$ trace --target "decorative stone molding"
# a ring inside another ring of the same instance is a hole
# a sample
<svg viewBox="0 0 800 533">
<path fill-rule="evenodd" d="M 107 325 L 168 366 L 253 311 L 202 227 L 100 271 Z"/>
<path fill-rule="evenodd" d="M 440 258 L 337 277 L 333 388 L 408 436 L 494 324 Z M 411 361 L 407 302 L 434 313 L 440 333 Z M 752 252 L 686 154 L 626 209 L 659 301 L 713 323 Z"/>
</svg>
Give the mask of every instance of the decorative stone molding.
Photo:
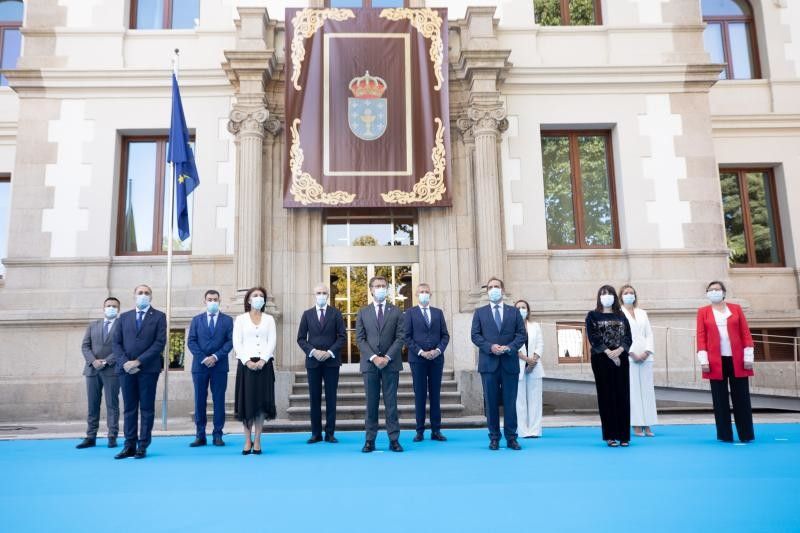
<svg viewBox="0 0 800 533">
<path fill-rule="evenodd" d="M 269 113 L 267 109 L 263 108 L 253 110 L 235 109 L 229 114 L 228 131 L 236 136 L 242 133 L 259 135 L 263 137 L 266 125 L 269 119 Z"/>
<path fill-rule="evenodd" d="M 465 121 L 465 125 L 469 125 L 474 136 L 490 134 L 495 135 L 506 131 L 508 127 L 507 113 L 504 106 L 500 105 L 495 107 L 473 106 L 467 109 L 467 119 L 459 119 Z"/>
<path fill-rule="evenodd" d="M 274 137 L 277 137 L 281 132 L 283 128 L 282 120 L 279 118 L 271 115 L 266 121 L 264 125 L 265 131 Z"/>
</svg>

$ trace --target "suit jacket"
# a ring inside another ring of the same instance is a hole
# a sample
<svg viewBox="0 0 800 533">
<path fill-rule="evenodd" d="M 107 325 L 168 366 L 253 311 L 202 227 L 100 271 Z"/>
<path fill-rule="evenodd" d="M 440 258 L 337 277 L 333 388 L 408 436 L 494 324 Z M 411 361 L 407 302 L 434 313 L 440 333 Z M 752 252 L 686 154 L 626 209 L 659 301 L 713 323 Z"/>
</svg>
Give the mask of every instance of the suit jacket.
<svg viewBox="0 0 800 533">
<path fill-rule="evenodd" d="M 342 364 L 340 352 L 346 341 L 346 330 L 342 313 L 334 307 L 328 305 L 326 309 L 324 326 L 320 326 L 318 308 L 315 306 L 305 311 L 301 317 L 300 323 L 297 335 L 297 343 L 305 355 L 305 368 L 316 368 L 320 366 L 338 366 Z M 313 357 L 308 357 L 312 349 L 330 351 L 335 355 L 322 363 Z"/>
<path fill-rule="evenodd" d="M 437 359 L 442 358 L 450 339 L 443 311 L 429 305 L 430 327 L 425 321 L 421 307 L 415 306 L 405 312 L 404 317 L 405 342 L 409 349 L 408 359 L 409 363 L 423 362 L 428 360 L 418 356 L 419 350 L 426 351 L 440 349 L 441 355 Z"/>
<path fill-rule="evenodd" d="M 193 356 L 192 373 L 215 372 L 229 372 L 229 354 L 233 346 L 232 338 L 233 326 L 233 319 L 228 315 L 218 312 L 213 335 L 209 332 L 207 313 L 204 312 L 193 317 L 189 330 L 187 345 Z M 212 354 L 216 355 L 218 360 L 214 366 L 209 368 L 200 363 L 203 359 Z"/>
<path fill-rule="evenodd" d="M 395 306 L 387 302 L 385 305 L 383 327 L 379 329 L 376 315 L 375 306 L 371 304 L 362 307 L 357 314 L 356 333 L 357 342 L 360 352 L 360 369 L 361 373 L 372 372 L 378 372 L 378 368 L 369 360 L 372 355 L 389 356 L 391 360 L 386 369 L 398 372 L 402 370 L 402 349 L 404 342 L 404 322 L 402 312 Z"/>
<path fill-rule="evenodd" d="M 141 331 L 137 332 L 136 325 L 137 310 L 133 309 L 123 313 L 117 319 L 119 323 L 113 337 L 113 352 L 116 359 L 116 370 L 119 375 L 124 372 L 123 366 L 125 362 L 136 360 L 140 361 L 140 372 L 149 373 L 159 373 L 163 367 L 163 360 L 162 356 L 166 342 L 166 314 L 151 307 L 144 316 Z"/>
<path fill-rule="evenodd" d="M 492 305 L 490 304 L 476 309 L 473 318 L 471 332 L 471 340 L 479 349 L 478 372 L 483 373 L 495 372 L 500 365 L 505 372 L 518 374 L 520 369 L 518 355 L 519 349 L 525 345 L 527 335 L 524 321 L 516 308 L 503 303 L 503 318 L 500 330 L 498 330 L 493 314 Z M 490 347 L 494 344 L 504 345 L 510 348 L 509 352 L 499 355 L 493 354 Z"/>
<path fill-rule="evenodd" d="M 100 370 L 94 368 L 92 364 L 95 360 L 100 359 L 105 360 L 107 364 L 106 369 L 113 371 L 116 361 L 112 348 L 113 337 L 119 325 L 119 319 L 115 320 L 105 341 L 103 339 L 104 319 L 100 319 L 90 323 L 85 332 L 81 347 L 84 358 L 86 362 L 83 372 L 83 376 L 95 376 Z"/>
<path fill-rule="evenodd" d="M 698 309 L 696 322 L 697 332 L 696 340 L 698 352 L 706 351 L 709 365 L 709 372 L 703 372 L 702 377 L 706 379 L 723 380 L 721 345 L 721 341 L 712 306 L 708 305 Z M 753 348 L 754 344 L 747 321 L 741 307 L 736 304 L 725 302 L 731 313 L 727 320 L 727 330 L 731 346 L 734 375 L 739 378 L 754 376 L 753 369 L 744 369 L 744 348 Z"/>
</svg>

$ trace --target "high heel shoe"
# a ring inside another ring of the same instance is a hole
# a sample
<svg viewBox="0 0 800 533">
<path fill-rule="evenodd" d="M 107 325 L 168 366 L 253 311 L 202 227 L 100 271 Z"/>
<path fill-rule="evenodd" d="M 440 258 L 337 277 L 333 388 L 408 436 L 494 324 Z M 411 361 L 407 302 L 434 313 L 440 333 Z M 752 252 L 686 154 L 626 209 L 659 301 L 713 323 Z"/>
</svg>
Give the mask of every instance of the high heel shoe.
<svg viewBox="0 0 800 533">
<path fill-rule="evenodd" d="M 256 455 L 260 455 L 262 454 L 262 450 L 260 449 L 254 449 L 253 448 L 252 453 Z"/>
<path fill-rule="evenodd" d="M 245 449 L 242 450 L 242 455 L 247 455 L 251 454 L 253 450 L 252 449 L 252 445 L 251 448 Z"/>
<path fill-rule="evenodd" d="M 617 447 L 618 445 L 617 441 L 613 440 L 609 440 L 605 442 L 607 442 L 607 446 L 612 447 Z"/>
</svg>

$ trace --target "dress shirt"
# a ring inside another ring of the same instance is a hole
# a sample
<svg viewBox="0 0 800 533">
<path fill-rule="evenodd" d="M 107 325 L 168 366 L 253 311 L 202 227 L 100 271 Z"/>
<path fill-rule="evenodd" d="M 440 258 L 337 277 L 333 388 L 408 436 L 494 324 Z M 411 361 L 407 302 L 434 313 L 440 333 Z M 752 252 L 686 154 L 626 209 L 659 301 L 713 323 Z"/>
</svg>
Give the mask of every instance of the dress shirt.
<svg viewBox="0 0 800 533">
<path fill-rule="evenodd" d="M 267 361 L 274 358 L 274 353 L 276 346 L 276 328 L 274 319 L 270 314 L 261 313 L 261 323 L 257 325 L 252 322 L 249 313 L 244 313 L 236 317 L 233 330 L 233 346 L 237 358 L 244 363 L 252 357 L 258 357 Z"/>
<path fill-rule="evenodd" d="M 494 319 L 495 305 L 499 305 L 498 311 L 500 316 L 501 324 L 504 318 L 504 304 L 501 299 L 501 301 L 494 303 L 490 302 L 491 308 L 491 314 Z"/>
<path fill-rule="evenodd" d="M 315 312 L 317 321 L 319 321 L 320 311 L 324 312 L 326 322 L 329 318 L 327 312 L 327 308 L 328 308 L 327 304 L 322 307 L 315 307 Z M 315 349 L 309 350 L 308 356 L 309 358 L 313 357 L 313 352 Z M 331 358 L 335 358 L 335 354 L 331 351 L 327 350 L 331 357 Z"/>
<path fill-rule="evenodd" d="M 712 308 L 713 313 L 720 337 L 720 352 L 722 356 L 732 357 L 732 350 L 729 335 L 727 328 L 727 320 L 732 314 L 728 307 L 726 306 L 724 311 L 720 312 Z"/>
<path fill-rule="evenodd" d="M 207 314 L 206 312 L 207 317 L 206 323 L 210 328 L 212 317 L 214 321 L 214 326 L 215 330 L 218 325 L 219 315 L 219 313 L 212 314 L 207 312 Z M 216 354 L 209 354 L 208 358 L 209 357 L 213 357 L 215 361 L 218 361 L 218 358 Z"/>
</svg>

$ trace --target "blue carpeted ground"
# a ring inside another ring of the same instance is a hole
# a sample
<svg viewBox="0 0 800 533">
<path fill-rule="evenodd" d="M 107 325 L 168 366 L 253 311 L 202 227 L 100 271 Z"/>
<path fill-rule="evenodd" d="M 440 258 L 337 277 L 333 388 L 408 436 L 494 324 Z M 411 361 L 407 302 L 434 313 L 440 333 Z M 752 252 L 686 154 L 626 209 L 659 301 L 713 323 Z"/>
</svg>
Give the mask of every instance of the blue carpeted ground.
<svg viewBox="0 0 800 533">
<path fill-rule="evenodd" d="M 363 433 L 339 433 L 340 444 L 305 445 L 306 434 L 265 435 L 263 456 L 241 456 L 242 436 L 226 435 L 228 446 L 189 449 L 190 437 L 155 438 L 147 459 L 115 461 L 103 438 L 94 449 L 74 450 L 77 440 L 0 441 L 0 531 L 11 533 L 33 531 L 175 531 L 376 532 L 525 531 L 800 531 L 800 424 L 769 424 L 756 426 L 757 441 L 746 446 L 718 443 L 712 426 L 660 426 L 654 439 L 635 438 L 630 449 L 610 449 L 601 441 L 598 428 L 545 429 L 544 439 L 522 439 L 523 451 L 488 451 L 485 430 L 448 431 L 449 442 L 411 443 L 412 431 L 401 434 L 406 453 L 389 453 L 385 433 L 378 441 L 379 453 L 360 454 Z"/>
</svg>

